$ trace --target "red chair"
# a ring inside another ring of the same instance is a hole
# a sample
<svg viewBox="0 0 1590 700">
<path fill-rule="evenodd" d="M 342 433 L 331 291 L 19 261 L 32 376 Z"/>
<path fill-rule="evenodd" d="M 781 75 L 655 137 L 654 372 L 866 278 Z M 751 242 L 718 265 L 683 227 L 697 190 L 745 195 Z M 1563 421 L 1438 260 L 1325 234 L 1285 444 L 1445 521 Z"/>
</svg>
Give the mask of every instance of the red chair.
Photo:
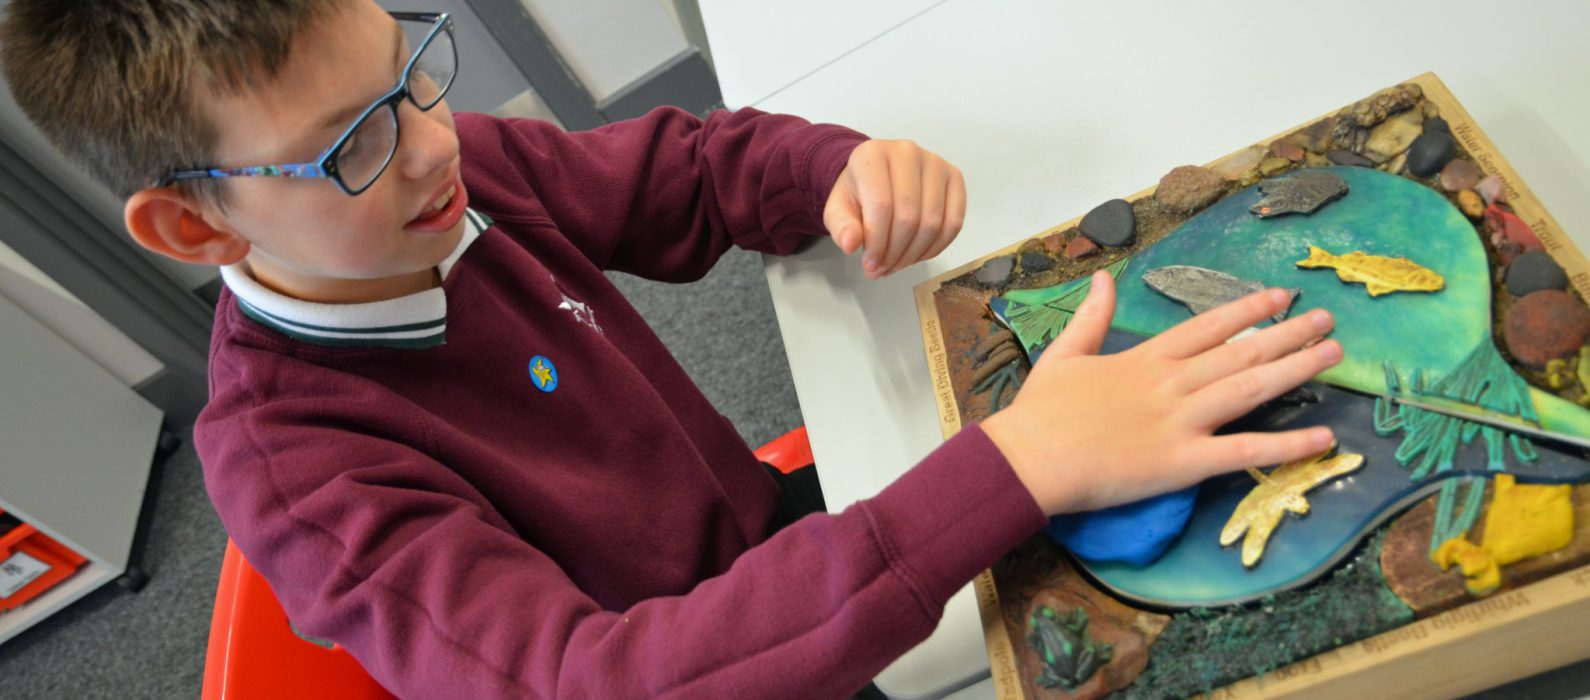
<svg viewBox="0 0 1590 700">
<path fill-rule="evenodd" d="M 202 691 L 202 700 L 256 700 L 284 698 L 295 700 L 387 700 L 396 698 L 377 683 L 345 649 L 295 632 L 268 584 L 229 540 L 225 552 L 212 619 Z M 814 464 L 805 428 L 801 426 L 756 450 L 756 457 L 785 473 Z"/>
</svg>

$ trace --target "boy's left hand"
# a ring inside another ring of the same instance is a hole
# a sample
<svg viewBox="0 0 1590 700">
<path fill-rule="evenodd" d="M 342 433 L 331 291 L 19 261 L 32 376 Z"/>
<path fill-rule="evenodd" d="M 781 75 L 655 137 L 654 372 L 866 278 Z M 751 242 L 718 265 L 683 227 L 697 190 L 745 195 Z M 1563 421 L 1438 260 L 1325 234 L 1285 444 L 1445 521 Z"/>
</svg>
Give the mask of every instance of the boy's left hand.
<svg viewBox="0 0 1590 700">
<path fill-rule="evenodd" d="M 847 255 L 864 248 L 863 272 L 874 280 L 937 255 L 955 239 L 964 221 L 966 198 L 964 181 L 960 170 L 937 155 L 907 140 L 869 140 L 854 148 L 827 201 L 823 220 L 833 239 Z"/>
</svg>

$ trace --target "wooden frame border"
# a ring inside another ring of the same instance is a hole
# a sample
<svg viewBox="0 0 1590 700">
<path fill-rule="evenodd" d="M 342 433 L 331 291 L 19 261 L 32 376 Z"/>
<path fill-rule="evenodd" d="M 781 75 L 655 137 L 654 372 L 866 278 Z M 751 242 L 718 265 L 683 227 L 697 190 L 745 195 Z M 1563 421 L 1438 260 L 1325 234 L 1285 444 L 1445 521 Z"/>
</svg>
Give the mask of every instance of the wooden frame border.
<svg viewBox="0 0 1590 700">
<path fill-rule="evenodd" d="M 1463 695 L 1590 657 L 1590 574 L 1588 565 L 1354 642 L 1212 692 L 1203 697 L 1239 700 L 1262 697 L 1410 697 Z M 1529 224 L 1583 298 L 1590 301 L 1590 263 L 1434 72 L 1404 82 L 1420 85 L 1427 100 L 1435 104 L 1454 135 L 1485 173 L 1502 177 L 1513 212 Z M 1016 252 L 1023 241 L 1019 241 L 919 284 L 913 289 L 942 431 L 946 440 L 962 428 L 948 369 L 948 360 L 934 297 L 944 282 L 976 269 L 992 258 Z M 998 699 L 1022 700 L 1024 696 L 992 574 L 987 569 L 973 580 Z M 1333 114 L 1336 110 L 1254 144 L 1260 147 Z M 1040 238 L 1078 225 L 1081 216 L 1031 236 Z M 1249 146 L 1209 163 L 1212 168 L 1247 151 Z M 1152 186 L 1127 198 L 1134 202 L 1155 192 Z"/>
</svg>

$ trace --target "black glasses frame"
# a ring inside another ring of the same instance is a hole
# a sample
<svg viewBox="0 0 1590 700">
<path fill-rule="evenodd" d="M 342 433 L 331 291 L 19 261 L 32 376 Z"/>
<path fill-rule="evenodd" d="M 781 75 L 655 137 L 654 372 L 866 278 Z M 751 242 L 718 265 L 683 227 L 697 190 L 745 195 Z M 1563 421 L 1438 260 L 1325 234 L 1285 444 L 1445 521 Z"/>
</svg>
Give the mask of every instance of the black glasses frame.
<svg viewBox="0 0 1590 700">
<path fill-rule="evenodd" d="M 156 185 L 163 188 L 177 181 L 213 178 L 248 177 L 329 178 L 347 195 L 356 196 L 374 184 L 389 165 L 401 140 L 400 121 L 397 108 L 402 101 L 407 100 L 421 111 L 428 111 L 441 101 L 457 77 L 457 50 L 453 24 L 449 13 L 388 12 L 395 20 L 433 23 L 432 28 L 408 60 L 395 88 L 371 104 L 315 162 L 223 168 L 211 168 L 170 171 Z M 384 108 L 390 109 L 393 126 L 392 145 L 381 165 L 367 183 L 356 189 L 349 187 L 338 168 L 337 160 L 350 138 L 374 115 Z M 422 105 L 408 88 L 420 57 L 443 31 L 448 35 L 455 70 L 445 84 L 438 87 L 435 99 Z"/>
</svg>

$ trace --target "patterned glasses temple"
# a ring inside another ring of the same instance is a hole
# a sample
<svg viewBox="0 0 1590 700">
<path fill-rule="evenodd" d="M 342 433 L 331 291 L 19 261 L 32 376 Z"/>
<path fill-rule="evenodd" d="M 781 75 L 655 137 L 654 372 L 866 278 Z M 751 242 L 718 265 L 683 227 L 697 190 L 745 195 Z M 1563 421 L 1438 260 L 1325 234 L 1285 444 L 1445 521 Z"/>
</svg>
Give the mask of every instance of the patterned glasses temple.
<svg viewBox="0 0 1590 700">
<path fill-rule="evenodd" d="M 175 171 L 167 174 L 158 185 L 166 186 L 177 180 L 208 178 L 241 177 L 252 176 L 298 178 L 323 178 L 329 176 L 319 164 L 302 163 L 228 168 L 218 168 L 199 170 Z"/>
</svg>

